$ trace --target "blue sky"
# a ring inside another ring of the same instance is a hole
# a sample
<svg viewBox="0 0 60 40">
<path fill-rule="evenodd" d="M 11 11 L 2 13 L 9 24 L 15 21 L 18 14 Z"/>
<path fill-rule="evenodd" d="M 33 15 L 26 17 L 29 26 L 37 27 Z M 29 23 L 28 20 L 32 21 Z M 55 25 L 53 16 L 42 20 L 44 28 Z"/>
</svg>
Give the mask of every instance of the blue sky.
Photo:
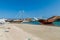
<svg viewBox="0 0 60 40">
<path fill-rule="evenodd" d="M 60 0 L 0 0 L 0 18 L 20 18 L 18 17 L 22 18 L 23 16 L 23 18 L 30 17 L 42 17 L 42 16 L 47 18 L 51 16 L 56 16 L 54 15 L 60 16 Z M 22 13 L 20 12 L 25 11 Z"/>
</svg>

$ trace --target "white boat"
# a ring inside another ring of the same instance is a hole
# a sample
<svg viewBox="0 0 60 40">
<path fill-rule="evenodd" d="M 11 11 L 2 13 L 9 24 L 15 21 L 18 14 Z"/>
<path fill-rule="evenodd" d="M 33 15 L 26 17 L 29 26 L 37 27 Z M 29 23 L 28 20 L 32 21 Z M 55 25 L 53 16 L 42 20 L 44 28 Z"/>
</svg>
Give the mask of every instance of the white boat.
<svg viewBox="0 0 60 40">
<path fill-rule="evenodd" d="M 6 19 L 0 19 L 0 24 L 3 24 L 7 22 L 4 20 L 8 20 Z"/>
</svg>

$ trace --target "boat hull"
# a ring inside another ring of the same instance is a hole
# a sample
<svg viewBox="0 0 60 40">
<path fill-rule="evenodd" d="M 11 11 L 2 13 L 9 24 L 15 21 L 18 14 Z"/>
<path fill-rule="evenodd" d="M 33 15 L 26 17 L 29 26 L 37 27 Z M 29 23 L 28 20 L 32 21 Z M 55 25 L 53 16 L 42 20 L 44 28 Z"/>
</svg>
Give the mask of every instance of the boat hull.
<svg viewBox="0 0 60 40">
<path fill-rule="evenodd" d="M 54 22 L 49 22 L 46 20 L 38 20 L 38 22 L 40 22 L 42 24 L 52 24 Z"/>
</svg>

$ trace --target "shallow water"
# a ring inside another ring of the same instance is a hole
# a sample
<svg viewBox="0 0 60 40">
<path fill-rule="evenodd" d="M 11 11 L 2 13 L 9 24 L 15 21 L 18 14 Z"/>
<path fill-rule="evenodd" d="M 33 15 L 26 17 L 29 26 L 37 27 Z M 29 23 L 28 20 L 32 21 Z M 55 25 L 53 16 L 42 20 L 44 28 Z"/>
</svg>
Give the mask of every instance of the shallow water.
<svg viewBox="0 0 60 40">
<path fill-rule="evenodd" d="M 24 22 L 24 24 L 29 24 L 40 25 L 40 22 L 34 21 L 30 22 Z M 60 26 L 60 22 L 53 22 L 53 25 L 58 26 Z"/>
<path fill-rule="evenodd" d="M 33 21 L 31 22 L 24 22 L 22 23 L 28 24 L 32 24 L 39 25 L 40 23 L 41 22 Z"/>
<path fill-rule="evenodd" d="M 60 21 L 58 22 L 54 22 L 52 23 L 56 26 L 60 26 Z"/>
</svg>

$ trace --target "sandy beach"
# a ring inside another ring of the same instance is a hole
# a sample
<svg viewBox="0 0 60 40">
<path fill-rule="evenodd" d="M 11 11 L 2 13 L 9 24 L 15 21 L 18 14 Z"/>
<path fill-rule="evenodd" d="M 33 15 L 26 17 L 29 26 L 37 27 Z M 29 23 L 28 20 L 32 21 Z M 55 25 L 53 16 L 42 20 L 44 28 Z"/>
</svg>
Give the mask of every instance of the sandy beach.
<svg viewBox="0 0 60 40">
<path fill-rule="evenodd" d="M 0 40 L 60 40 L 60 27 L 54 26 L 50 26 L 42 25 L 38 25 L 26 24 L 17 24 L 11 23 L 13 24 L 10 23 L 8 24 L 0 25 Z"/>
<path fill-rule="evenodd" d="M 38 37 L 44 40 L 60 40 L 60 27 L 56 26 L 51 26 L 41 25 L 37 25 L 25 24 L 16 24 L 17 27 L 21 28 L 25 31 L 34 35 L 37 37 Z M 15 25 L 15 24 L 14 23 L 14 25 Z"/>
<path fill-rule="evenodd" d="M 19 28 L 16 26 L 12 24 L 3 24 L 5 25 L 1 25 L 0 28 L 0 40 L 43 40 L 27 32 L 20 28 Z"/>
</svg>

